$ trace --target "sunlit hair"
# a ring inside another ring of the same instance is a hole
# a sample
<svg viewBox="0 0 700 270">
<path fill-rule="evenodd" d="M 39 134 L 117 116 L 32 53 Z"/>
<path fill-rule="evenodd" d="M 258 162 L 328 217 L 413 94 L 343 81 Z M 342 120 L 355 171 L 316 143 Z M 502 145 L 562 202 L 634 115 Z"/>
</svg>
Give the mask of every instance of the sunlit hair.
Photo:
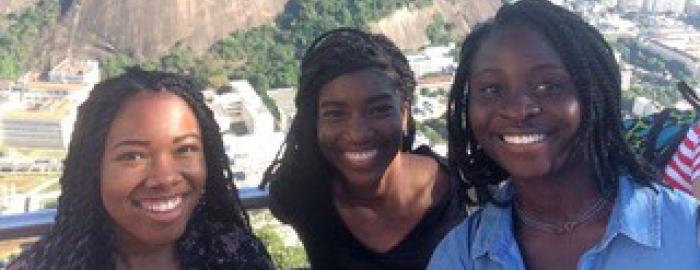
<svg viewBox="0 0 700 270">
<path fill-rule="evenodd" d="M 265 173 L 263 183 L 271 183 L 270 194 L 285 216 L 294 216 L 300 211 L 308 211 L 308 207 L 311 202 L 329 191 L 331 177 L 336 169 L 323 157 L 317 142 L 317 119 L 319 95 L 322 87 L 339 76 L 367 69 L 375 69 L 379 72 L 383 72 L 394 81 L 400 99 L 410 105 L 416 83 L 413 74 L 404 55 L 389 39 L 382 35 L 366 33 L 357 29 L 341 28 L 324 33 L 313 42 L 306 52 L 301 64 L 301 76 L 299 80 L 299 88 L 295 100 L 297 111 L 285 140 L 282 150 Z M 410 151 L 415 135 L 415 125 L 409 109 L 408 129 L 404 136 L 401 151 Z"/>
<path fill-rule="evenodd" d="M 620 72 L 612 50 L 597 30 L 570 11 L 544 0 L 523 0 L 513 4 L 504 4 L 493 19 L 479 26 L 467 36 L 462 46 L 459 63 L 453 86 L 450 93 L 448 111 L 448 126 L 449 140 L 448 155 L 453 173 L 475 189 L 476 198 L 470 200 L 470 204 L 482 204 L 495 201 L 490 189 L 509 177 L 508 173 L 486 154 L 479 145 L 468 123 L 469 81 L 471 64 L 482 43 L 494 32 L 507 27 L 524 26 L 542 35 L 560 56 L 575 86 L 582 111 L 582 122 L 576 134 L 573 150 L 582 154 L 590 172 L 601 190 L 606 193 L 616 189 L 619 173 L 629 173 L 637 181 L 647 184 L 657 179 L 653 168 L 634 154 L 623 137 L 620 104 L 621 97 Z"/>
<path fill-rule="evenodd" d="M 188 78 L 180 75 L 132 68 L 122 75 L 97 84 L 91 92 L 89 98 L 79 107 L 77 119 L 64 165 L 64 171 L 60 178 L 61 192 L 54 226 L 48 234 L 20 257 L 20 261 L 28 264 L 29 269 L 115 269 L 115 259 L 114 224 L 103 206 L 100 196 L 100 168 L 106 140 L 111 124 L 124 104 L 134 95 L 145 92 L 165 92 L 174 94 L 183 99 L 194 112 L 202 133 L 203 150 L 206 161 L 207 176 L 204 193 L 188 224 L 184 239 L 195 225 L 201 227 L 205 220 L 220 222 L 229 226 L 238 226 L 247 232 L 251 231 L 247 215 L 242 208 L 234 185 L 217 123 L 214 120 L 212 112 L 206 105 L 198 87 Z M 205 235 L 197 235 L 203 241 L 213 241 Z M 182 245 L 178 247 L 182 253 Z"/>
</svg>

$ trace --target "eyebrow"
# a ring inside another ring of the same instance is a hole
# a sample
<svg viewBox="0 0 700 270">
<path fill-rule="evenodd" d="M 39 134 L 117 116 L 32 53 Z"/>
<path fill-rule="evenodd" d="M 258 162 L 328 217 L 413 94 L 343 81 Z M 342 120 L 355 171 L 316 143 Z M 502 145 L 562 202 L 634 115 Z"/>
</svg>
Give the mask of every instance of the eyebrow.
<svg viewBox="0 0 700 270">
<path fill-rule="evenodd" d="M 189 138 L 193 138 L 202 140 L 201 139 L 201 137 L 199 134 L 195 133 L 189 133 L 177 137 L 172 141 L 175 143 L 177 143 Z"/>
<path fill-rule="evenodd" d="M 384 93 L 380 93 L 382 94 L 378 94 L 368 97 L 364 102 L 369 104 L 377 102 L 382 100 L 394 98 L 391 94 Z M 323 101 L 319 107 L 319 108 L 332 107 L 342 107 L 346 106 L 346 102 L 340 101 L 331 100 L 329 101 Z"/>
<path fill-rule="evenodd" d="M 122 146 L 146 146 L 150 145 L 150 142 L 142 140 L 132 139 L 125 139 L 127 140 L 123 140 L 115 144 L 112 148 L 115 149 Z"/>
<path fill-rule="evenodd" d="M 113 148 L 115 149 L 122 146 L 146 146 L 150 145 L 150 142 L 145 140 L 131 139 L 127 139 L 119 142 L 114 145 Z M 177 137 L 173 139 L 173 142 L 176 143 L 180 142 L 186 139 L 191 138 L 201 139 L 200 135 L 196 133 L 189 133 Z"/>
<path fill-rule="evenodd" d="M 555 64 L 542 63 L 544 64 L 538 64 L 528 68 L 532 71 L 549 70 L 561 70 L 566 71 L 566 67 Z M 501 72 L 501 69 L 497 67 L 490 67 L 485 69 L 479 70 L 479 71 L 472 74 L 471 76 L 477 76 L 486 73 L 497 73 Z"/>
<path fill-rule="evenodd" d="M 389 94 L 385 93 L 381 93 L 383 94 L 378 94 L 370 97 L 366 99 L 366 102 L 369 103 L 374 103 L 385 99 L 389 99 L 393 98 L 393 96 Z"/>
</svg>

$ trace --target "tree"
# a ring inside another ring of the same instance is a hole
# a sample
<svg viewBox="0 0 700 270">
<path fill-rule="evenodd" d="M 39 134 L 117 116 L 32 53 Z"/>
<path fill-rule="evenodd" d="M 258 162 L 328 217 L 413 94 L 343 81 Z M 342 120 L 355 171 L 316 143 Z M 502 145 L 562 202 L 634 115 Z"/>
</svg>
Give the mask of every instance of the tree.
<svg viewBox="0 0 700 270">
<path fill-rule="evenodd" d="M 442 15 L 438 14 L 433 16 L 433 21 L 428 27 L 426 31 L 429 39 L 432 45 L 444 45 L 454 41 L 454 38 L 451 32 L 453 27 L 452 25 L 446 22 Z"/>
<path fill-rule="evenodd" d="M 108 78 L 114 77 L 119 75 L 125 72 L 126 68 L 135 65 L 137 62 L 130 56 L 125 54 L 117 53 L 102 59 L 101 58 L 100 64 L 102 69 L 103 77 Z"/>
</svg>

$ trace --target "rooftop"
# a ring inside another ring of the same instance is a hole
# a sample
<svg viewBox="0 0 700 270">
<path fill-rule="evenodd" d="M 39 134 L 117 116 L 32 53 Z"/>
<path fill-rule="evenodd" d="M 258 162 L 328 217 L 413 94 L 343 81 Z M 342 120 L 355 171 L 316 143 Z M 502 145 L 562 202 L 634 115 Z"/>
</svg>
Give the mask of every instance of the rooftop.
<svg viewBox="0 0 700 270">
<path fill-rule="evenodd" d="M 62 121 L 69 113 L 72 106 L 70 100 L 63 99 L 47 104 L 28 109 L 19 109 L 5 113 L 2 117 L 3 120 L 35 121 L 48 121 L 53 122 Z"/>
</svg>

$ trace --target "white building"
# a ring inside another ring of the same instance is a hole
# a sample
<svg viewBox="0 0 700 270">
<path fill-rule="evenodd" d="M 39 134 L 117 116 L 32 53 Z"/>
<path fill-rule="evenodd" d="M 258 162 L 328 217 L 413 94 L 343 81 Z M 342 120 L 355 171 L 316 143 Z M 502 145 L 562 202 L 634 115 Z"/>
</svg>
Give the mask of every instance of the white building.
<svg viewBox="0 0 700 270">
<path fill-rule="evenodd" d="M 278 132 L 262 135 L 250 135 L 238 136 L 230 134 L 223 134 L 223 140 L 227 155 L 228 155 L 231 161 L 231 169 L 234 174 L 238 187 L 253 187 L 258 185 L 261 181 L 265 170 L 270 165 L 285 137 L 285 133 Z"/>
<path fill-rule="evenodd" d="M 620 15 L 616 14 L 610 14 L 607 16 L 603 16 L 598 18 L 596 25 L 596 27 L 604 36 L 614 38 L 624 37 L 629 38 L 637 37 L 640 32 L 639 28 L 636 23 L 629 20 L 623 19 Z"/>
<path fill-rule="evenodd" d="M 686 8 L 685 11 L 687 15 L 692 16 L 700 16 L 700 0 L 688 0 L 686 4 Z"/>
<path fill-rule="evenodd" d="M 271 89 L 267 91 L 268 96 L 274 101 L 277 107 L 280 114 L 279 125 L 279 130 L 284 132 L 288 131 L 289 127 L 294 116 L 296 112 L 296 107 L 294 101 L 296 94 L 296 89 L 292 88 L 278 88 L 276 89 Z"/>
<path fill-rule="evenodd" d="M 248 81 L 242 80 L 237 80 L 229 82 L 233 91 L 212 97 L 213 98 L 211 106 L 215 113 L 215 118 L 223 131 L 230 130 L 239 135 L 268 135 L 274 132 L 274 119 L 272 115 Z"/>
<path fill-rule="evenodd" d="M 686 0 L 644 0 L 643 11 L 653 13 L 671 13 L 680 14 L 684 13 L 686 6 Z"/>
<path fill-rule="evenodd" d="M 658 27 L 649 33 L 649 39 L 642 44 L 656 54 L 668 60 L 674 60 L 683 64 L 690 72 L 692 76 L 700 77 L 700 32 L 689 26 L 671 26 L 667 27 Z"/>
<path fill-rule="evenodd" d="M 49 82 L 58 83 L 65 83 L 76 84 L 93 85 L 100 81 L 99 70 L 99 63 L 95 60 L 79 60 L 67 58 L 62 61 L 56 66 L 49 71 L 48 76 Z"/>
<path fill-rule="evenodd" d="M 623 12 L 640 12 L 642 9 L 644 4 L 644 0 L 619 0 L 617 6 L 618 10 L 622 11 Z"/>
<path fill-rule="evenodd" d="M 447 46 L 434 46 L 425 48 L 417 54 L 412 54 L 406 55 L 409 62 L 409 65 L 413 71 L 416 78 L 419 78 L 427 74 L 453 74 L 456 69 L 457 65 L 450 53 L 451 51 L 455 49 L 455 44 L 451 44 Z"/>
<path fill-rule="evenodd" d="M 55 101 L 29 108 L 23 108 L 4 112 L 0 117 L 0 145 L 7 147 L 34 148 L 67 149 L 75 120 L 76 120 L 77 108 L 67 99 Z"/>
<path fill-rule="evenodd" d="M 434 76 L 419 78 L 417 81 L 416 91 L 418 92 L 414 96 L 412 107 L 412 113 L 415 119 L 419 121 L 427 119 L 439 118 L 443 116 L 447 109 L 447 97 L 451 88 L 454 76 L 450 75 L 443 75 L 441 76 Z"/>
<path fill-rule="evenodd" d="M 647 98 L 643 97 L 635 97 L 632 110 L 632 114 L 637 117 L 645 116 L 659 111 L 659 106 L 655 105 L 652 101 Z"/>
</svg>

